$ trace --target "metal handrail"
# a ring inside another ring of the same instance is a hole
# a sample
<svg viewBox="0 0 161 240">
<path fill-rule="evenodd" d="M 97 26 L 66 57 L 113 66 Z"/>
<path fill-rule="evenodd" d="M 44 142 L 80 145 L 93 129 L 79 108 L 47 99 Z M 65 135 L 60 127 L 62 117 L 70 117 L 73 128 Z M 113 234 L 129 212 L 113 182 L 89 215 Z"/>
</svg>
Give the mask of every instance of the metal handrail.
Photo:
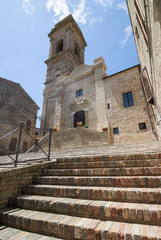
<svg viewBox="0 0 161 240">
<path fill-rule="evenodd" d="M 17 128 L 12 131 L 6 134 L 0 138 L 0 140 L 1 140 L 6 137 L 13 133 L 14 132 L 20 128 Z"/>
<path fill-rule="evenodd" d="M 28 151 L 24 153 L 18 160 L 20 160 L 29 152 L 35 147 L 35 143 L 31 148 L 27 150 Z M 50 133 L 48 132 L 44 137 L 40 139 L 37 143 L 39 143 Z"/>
<path fill-rule="evenodd" d="M 30 126 L 27 126 L 23 125 L 23 128 L 28 128 L 35 129 L 43 131 L 48 131 L 51 129 L 44 129 Z M 8 122 L 6 122 L 0 121 L 0 124 L 5 124 L 12 125 L 20 127 L 21 124 L 14 123 Z"/>
<path fill-rule="evenodd" d="M 9 133 L 0 138 L 0 140 L 5 137 L 6 137 L 17 130 L 20 129 L 19 132 L 19 136 L 15 159 L 9 155 L 8 155 L 15 163 L 15 167 L 17 167 L 17 165 L 18 161 L 22 159 L 25 156 L 36 146 L 38 146 L 43 152 L 47 157 L 50 162 L 51 141 L 52 137 L 52 133 L 53 129 L 50 129 L 49 132 L 38 141 L 35 141 L 35 140 L 25 128 L 39 129 L 39 130 L 43 131 L 47 131 L 46 129 L 42 129 L 28 126 L 24 126 L 24 124 L 22 121 L 19 126 L 19 124 L 18 124 L 6 122 L 0 122 L 0 123 L 4 124 L 8 124 L 18 126 L 20 127 L 13 130 Z M 19 158 L 18 158 L 20 150 L 21 140 L 22 135 L 23 131 L 23 129 L 25 133 L 34 141 L 34 145 L 29 149 Z M 48 155 L 39 144 L 42 140 L 48 136 L 49 134 L 49 144 Z"/>
</svg>

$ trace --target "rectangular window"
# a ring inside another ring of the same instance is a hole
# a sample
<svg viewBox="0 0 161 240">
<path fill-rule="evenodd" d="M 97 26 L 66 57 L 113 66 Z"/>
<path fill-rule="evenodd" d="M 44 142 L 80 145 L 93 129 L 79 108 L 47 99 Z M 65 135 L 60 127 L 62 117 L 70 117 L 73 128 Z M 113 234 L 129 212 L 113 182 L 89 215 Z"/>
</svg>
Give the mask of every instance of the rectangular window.
<svg viewBox="0 0 161 240">
<path fill-rule="evenodd" d="M 76 97 L 82 96 L 83 92 L 82 89 L 77 91 L 76 92 Z"/>
<path fill-rule="evenodd" d="M 28 118 L 27 123 L 27 127 L 31 127 L 31 122 Z M 30 131 L 30 128 L 25 128 L 29 131 Z"/>
<path fill-rule="evenodd" d="M 107 104 L 108 108 L 109 110 L 110 108 L 110 103 Z"/>
<path fill-rule="evenodd" d="M 11 151 L 15 151 L 17 143 L 17 139 L 13 137 L 12 137 L 10 141 L 9 150 Z"/>
<path fill-rule="evenodd" d="M 118 134 L 119 132 L 118 126 L 117 128 L 113 128 L 113 132 L 114 134 Z"/>
<path fill-rule="evenodd" d="M 144 67 L 144 68 L 140 75 L 141 77 L 141 79 L 143 87 L 147 102 L 148 102 L 152 104 L 154 104 L 153 93 L 153 92 L 150 80 L 146 67 Z"/>
<path fill-rule="evenodd" d="M 126 108 L 127 107 L 134 106 L 134 104 L 132 92 L 127 92 L 129 93 L 124 93 L 123 95 L 124 107 Z"/>
<path fill-rule="evenodd" d="M 139 129 L 142 130 L 146 129 L 146 123 L 144 121 L 143 123 L 139 123 Z"/>
</svg>

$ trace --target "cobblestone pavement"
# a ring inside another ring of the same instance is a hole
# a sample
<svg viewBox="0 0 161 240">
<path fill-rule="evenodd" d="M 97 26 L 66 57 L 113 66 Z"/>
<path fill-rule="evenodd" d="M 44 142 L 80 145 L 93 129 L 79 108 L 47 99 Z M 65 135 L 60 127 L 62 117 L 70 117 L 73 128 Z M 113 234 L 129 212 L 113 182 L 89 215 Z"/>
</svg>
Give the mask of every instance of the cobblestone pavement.
<svg viewBox="0 0 161 240">
<path fill-rule="evenodd" d="M 150 143 L 132 144 L 109 146 L 103 146 L 87 148 L 68 149 L 64 149 L 56 150 L 52 149 L 51 154 L 51 159 L 55 159 L 65 157 L 86 156 L 103 155 L 126 154 L 128 151 L 128 154 L 136 153 L 156 153 L 161 152 L 161 142 L 154 142 Z M 18 167 L 21 167 L 25 165 L 30 165 L 41 162 L 46 162 L 47 158 L 45 154 L 41 152 L 41 150 L 37 152 L 31 152 L 29 153 L 23 158 L 18 162 Z M 14 161 L 9 158 L 9 157 L 5 155 L 6 156 L 0 156 L 0 171 L 7 169 L 14 168 Z M 15 159 L 15 154 L 11 156 Z M 18 156 L 20 157 L 23 155 L 21 154 Z M 45 149 L 46 151 L 47 153 L 47 149 Z"/>
</svg>

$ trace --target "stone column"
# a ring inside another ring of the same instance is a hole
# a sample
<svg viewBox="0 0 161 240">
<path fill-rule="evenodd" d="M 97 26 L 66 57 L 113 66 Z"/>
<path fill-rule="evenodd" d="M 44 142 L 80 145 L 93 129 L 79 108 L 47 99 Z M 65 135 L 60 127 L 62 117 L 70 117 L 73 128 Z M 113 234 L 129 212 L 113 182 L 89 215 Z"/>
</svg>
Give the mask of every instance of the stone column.
<svg viewBox="0 0 161 240">
<path fill-rule="evenodd" d="M 64 97 L 63 96 L 63 86 L 61 85 L 59 86 L 57 86 L 56 104 L 55 107 L 54 123 L 54 125 L 58 127 L 58 129 L 60 129 L 61 131 L 62 127 L 62 122 L 63 104 Z"/>
<path fill-rule="evenodd" d="M 108 127 L 107 111 L 105 91 L 103 78 L 106 76 L 105 70 L 106 72 L 106 66 L 102 57 L 101 57 L 94 60 L 94 64 L 93 69 L 95 74 L 94 76 L 95 82 L 96 100 L 96 105 L 97 123 L 97 131 L 102 131 L 102 127 L 105 125 L 107 125 Z"/>
</svg>

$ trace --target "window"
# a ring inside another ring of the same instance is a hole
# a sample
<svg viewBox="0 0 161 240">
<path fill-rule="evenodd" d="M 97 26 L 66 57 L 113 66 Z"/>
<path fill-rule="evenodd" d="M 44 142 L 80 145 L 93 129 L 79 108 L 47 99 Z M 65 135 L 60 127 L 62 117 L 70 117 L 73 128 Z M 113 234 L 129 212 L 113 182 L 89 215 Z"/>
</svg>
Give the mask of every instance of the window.
<svg viewBox="0 0 161 240">
<path fill-rule="evenodd" d="M 145 16 L 141 8 L 138 0 L 134 0 L 134 4 L 136 12 L 136 18 L 138 23 L 138 27 L 139 26 L 144 38 L 145 42 L 148 48 L 148 42 L 147 33 L 147 29 L 146 25 Z"/>
<path fill-rule="evenodd" d="M 139 123 L 139 129 L 141 130 L 148 129 L 146 127 L 146 123 L 144 121 L 143 123 Z"/>
<path fill-rule="evenodd" d="M 113 132 L 114 134 L 118 134 L 119 132 L 118 126 L 117 128 L 113 128 Z"/>
<path fill-rule="evenodd" d="M 55 72 L 55 78 L 59 77 L 61 74 L 61 70 L 59 69 L 58 68 Z"/>
<path fill-rule="evenodd" d="M 15 151 L 17 143 L 17 139 L 13 137 L 12 137 L 10 142 L 9 149 L 11 151 Z"/>
<path fill-rule="evenodd" d="M 27 127 L 29 128 L 26 128 L 29 132 L 30 130 L 29 126 L 30 128 L 31 126 L 31 122 L 28 118 L 27 123 Z"/>
<path fill-rule="evenodd" d="M 144 67 L 144 68 L 140 75 L 141 77 L 141 79 L 143 87 L 147 102 L 150 102 L 148 103 L 154 104 L 153 93 L 152 87 L 150 81 L 150 80 L 146 67 Z"/>
<path fill-rule="evenodd" d="M 39 132 L 37 131 L 35 131 L 35 136 L 38 136 L 39 134 Z"/>
<path fill-rule="evenodd" d="M 24 141 L 23 146 L 23 150 L 24 152 L 27 151 L 28 143 L 29 142 Z"/>
<path fill-rule="evenodd" d="M 83 92 L 82 89 L 77 91 L 76 92 L 76 97 L 82 96 Z"/>
<path fill-rule="evenodd" d="M 80 49 L 78 45 L 79 44 L 75 44 L 75 53 L 79 58 L 80 56 Z"/>
<path fill-rule="evenodd" d="M 108 109 L 110 109 L 110 103 L 107 104 Z"/>
<path fill-rule="evenodd" d="M 127 107 L 134 106 L 134 104 L 132 92 L 129 92 L 124 94 L 123 95 L 124 107 Z"/>
<path fill-rule="evenodd" d="M 58 53 L 63 50 L 63 39 L 62 39 L 57 43 L 56 52 L 57 53 Z"/>
</svg>

